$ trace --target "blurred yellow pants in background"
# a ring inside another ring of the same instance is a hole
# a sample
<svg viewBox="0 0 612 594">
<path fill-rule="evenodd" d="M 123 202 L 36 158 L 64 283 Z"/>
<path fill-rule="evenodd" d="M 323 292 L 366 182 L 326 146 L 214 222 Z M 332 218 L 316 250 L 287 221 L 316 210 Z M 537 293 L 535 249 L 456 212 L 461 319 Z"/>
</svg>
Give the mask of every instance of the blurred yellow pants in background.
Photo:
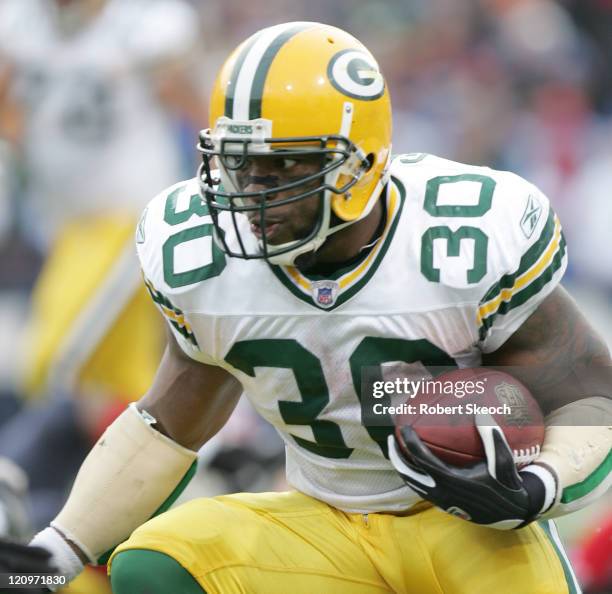
<svg viewBox="0 0 612 594">
<path fill-rule="evenodd" d="M 26 331 L 24 388 L 28 394 L 40 394 L 50 390 L 100 393 L 130 401 L 138 398 L 148 389 L 160 358 L 163 338 L 162 324 L 142 282 L 133 240 L 135 223 L 131 217 L 111 216 L 104 218 L 75 220 L 66 226 L 53 246 L 34 290 L 31 315 Z"/>
</svg>

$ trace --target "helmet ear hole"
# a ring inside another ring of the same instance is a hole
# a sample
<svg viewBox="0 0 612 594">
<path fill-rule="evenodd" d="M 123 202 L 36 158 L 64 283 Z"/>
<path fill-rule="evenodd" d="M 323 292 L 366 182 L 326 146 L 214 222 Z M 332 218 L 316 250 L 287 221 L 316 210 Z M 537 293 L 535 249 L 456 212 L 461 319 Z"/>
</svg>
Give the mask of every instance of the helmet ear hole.
<svg viewBox="0 0 612 594">
<path fill-rule="evenodd" d="M 374 153 L 369 153 L 366 157 L 365 159 L 367 163 L 367 167 L 364 167 L 364 172 L 369 172 L 372 168 L 375 162 L 375 157 Z"/>
</svg>

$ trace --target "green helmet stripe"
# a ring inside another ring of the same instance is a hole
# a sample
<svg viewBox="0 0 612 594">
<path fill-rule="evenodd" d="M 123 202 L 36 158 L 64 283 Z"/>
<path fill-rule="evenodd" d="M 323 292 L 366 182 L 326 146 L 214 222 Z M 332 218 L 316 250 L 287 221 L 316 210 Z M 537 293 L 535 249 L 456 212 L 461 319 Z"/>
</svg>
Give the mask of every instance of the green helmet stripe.
<svg viewBox="0 0 612 594">
<path fill-rule="evenodd" d="M 237 58 L 232 71 L 227 87 L 226 91 L 224 115 L 229 118 L 233 118 L 234 101 L 237 79 L 245 59 L 250 50 L 261 34 L 261 32 L 254 35 L 245 43 L 243 48 Z"/>
<path fill-rule="evenodd" d="M 225 110 L 225 115 L 235 120 L 244 121 L 261 117 L 263 87 L 268 73 L 274 59 L 283 45 L 296 34 L 313 26 L 313 23 L 301 22 L 278 25 L 265 29 L 254 35 L 245 43 L 236 60 L 226 89 Z"/>
<path fill-rule="evenodd" d="M 278 53 L 283 45 L 296 34 L 308 28 L 309 24 L 305 23 L 301 23 L 279 34 L 269 46 L 264 53 L 255 72 L 251 89 L 249 108 L 249 119 L 253 119 L 260 118 L 262 113 L 262 98 L 265 81 L 271 65 L 275 57 Z"/>
</svg>

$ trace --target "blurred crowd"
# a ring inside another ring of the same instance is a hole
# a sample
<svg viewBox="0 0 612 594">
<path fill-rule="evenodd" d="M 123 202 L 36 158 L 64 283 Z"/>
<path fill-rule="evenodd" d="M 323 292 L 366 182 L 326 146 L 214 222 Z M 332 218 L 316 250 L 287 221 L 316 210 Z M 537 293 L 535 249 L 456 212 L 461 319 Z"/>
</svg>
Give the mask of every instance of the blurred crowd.
<svg viewBox="0 0 612 594">
<path fill-rule="evenodd" d="M 150 0 L 145 10 L 151 33 L 147 35 L 137 0 L 0 0 L 0 33 L 28 37 L 6 20 L 7 6 L 19 3 L 62 11 L 76 5 L 89 6 L 93 14 L 67 12 L 54 24 L 68 40 L 97 21 L 112 33 L 134 21 L 124 44 L 115 54 L 99 46 L 104 59 L 87 64 L 87 49 L 79 68 L 88 75 L 89 95 L 81 81 L 69 97 L 80 100 L 65 123 L 81 144 L 63 153 L 44 132 L 48 114 L 35 119 L 42 106 L 62 99 L 44 97 L 44 83 L 67 58 L 48 59 L 35 75 L 19 71 L 33 50 L 28 42 L 17 48 L 0 40 L 0 363 L 0 456 L 15 457 L 16 443 L 29 426 L 48 427 L 49 418 L 74 418 L 65 444 L 45 451 L 67 453 L 53 465 L 67 464 L 66 479 L 52 486 L 61 496 L 38 498 L 42 506 L 31 514 L 36 529 L 49 518 L 70 483 L 70 477 L 91 442 L 134 394 L 115 387 L 111 398 L 97 398 L 106 387 L 79 384 L 70 374 L 50 373 L 50 380 L 38 379 L 38 391 L 56 403 L 57 411 L 15 422 L 22 407 L 22 386 L 32 352 L 23 333 L 40 289 L 40 269 L 48 275 L 49 260 L 57 255 L 57 238 L 50 229 L 67 228 L 85 217 L 105 217 L 108 205 L 123 212 L 130 226 L 150 197 L 167 185 L 195 174 L 197 129 L 207 127 L 206 104 L 215 73 L 231 49 L 242 39 L 262 27 L 289 20 L 310 20 L 330 23 L 351 31 L 372 50 L 388 80 L 394 111 L 394 152 L 430 152 L 453 160 L 511 170 L 534 182 L 549 196 L 564 225 L 570 252 L 570 267 L 566 282 L 596 326 L 612 346 L 612 201 L 608 196 L 612 183 L 612 0 L 248 0 Z M 194 483 L 190 494 L 273 488 L 281 483 L 282 446 L 273 432 L 256 420 L 246 404 L 201 458 L 206 477 Z M 590 592 L 605 592 L 611 585 L 592 564 L 612 567 L 609 509 L 603 506 L 578 521 L 569 519 L 565 533 Z M 0 468 L 18 491 L 39 478 Z M 110 150 L 111 134 L 123 132 L 121 144 Z M 36 448 L 50 439 L 42 429 Z M 62 295 L 55 295 L 56 311 L 61 308 Z M 30 473 L 49 458 L 37 459 Z M 80 212 L 77 218 L 68 217 L 67 210 Z M 94 403 L 75 406 L 73 400 Z M 62 291 L 72 284 L 68 275 Z"/>
</svg>

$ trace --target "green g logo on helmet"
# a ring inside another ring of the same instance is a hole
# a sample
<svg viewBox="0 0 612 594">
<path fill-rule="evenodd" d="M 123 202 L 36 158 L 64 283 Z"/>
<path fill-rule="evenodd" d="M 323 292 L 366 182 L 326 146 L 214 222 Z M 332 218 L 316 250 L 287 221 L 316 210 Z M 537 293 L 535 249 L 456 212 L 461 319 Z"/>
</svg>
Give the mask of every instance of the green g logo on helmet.
<svg viewBox="0 0 612 594">
<path fill-rule="evenodd" d="M 380 72 L 378 65 L 372 56 L 362 51 L 353 49 L 345 49 L 334 55 L 329 64 L 327 74 L 331 83 L 338 91 L 351 98 L 363 100 L 374 100 L 382 96 L 385 90 L 384 78 Z"/>
</svg>

